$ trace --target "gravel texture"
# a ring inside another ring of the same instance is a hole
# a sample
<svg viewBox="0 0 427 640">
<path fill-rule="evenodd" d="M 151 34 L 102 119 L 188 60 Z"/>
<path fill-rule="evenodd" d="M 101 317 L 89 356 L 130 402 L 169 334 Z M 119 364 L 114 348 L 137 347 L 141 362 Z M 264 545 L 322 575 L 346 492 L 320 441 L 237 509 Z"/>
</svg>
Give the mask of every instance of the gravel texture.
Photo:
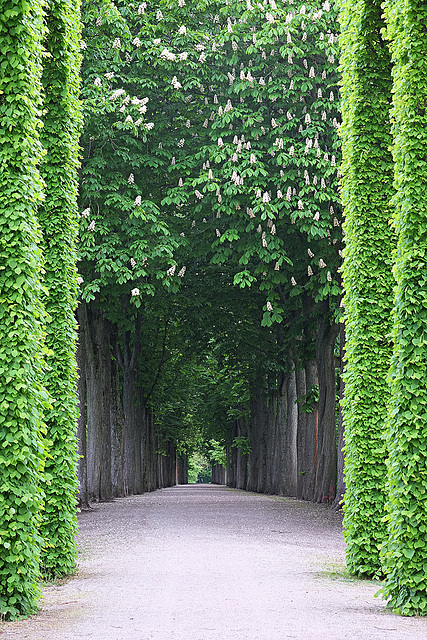
<svg viewBox="0 0 427 640">
<path fill-rule="evenodd" d="M 98 505 L 92 510 L 80 514 L 80 563 L 78 576 L 62 585 L 46 587 L 39 614 L 27 620 L 1 624 L 0 639 L 60 640 L 280 640 L 291 637 L 300 640 L 427 640 L 427 619 L 400 618 L 387 611 L 380 598 L 374 597 L 378 584 L 350 579 L 345 573 L 341 517 L 324 506 L 292 500 L 237 491 L 219 486 L 202 484 L 175 487 Z"/>
</svg>

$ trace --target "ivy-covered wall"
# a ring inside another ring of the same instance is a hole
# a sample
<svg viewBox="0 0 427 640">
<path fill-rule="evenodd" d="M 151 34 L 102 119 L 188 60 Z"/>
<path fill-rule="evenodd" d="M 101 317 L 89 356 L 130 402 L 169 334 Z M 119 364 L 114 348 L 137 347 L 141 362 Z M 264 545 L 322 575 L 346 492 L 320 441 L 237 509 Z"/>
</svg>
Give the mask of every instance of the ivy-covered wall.
<svg viewBox="0 0 427 640">
<path fill-rule="evenodd" d="M 394 350 L 391 373 L 391 403 L 388 436 L 389 459 L 388 468 L 388 540 L 384 548 L 384 568 L 387 580 L 383 593 L 389 599 L 389 606 L 402 615 L 427 614 L 427 462 L 427 369 L 426 358 L 427 336 L 427 164 L 426 159 L 427 135 L 427 5 L 420 0 L 390 0 L 385 5 L 393 66 L 394 94 L 392 116 L 393 122 L 395 174 L 395 224 L 398 236 L 397 254 L 394 268 L 396 280 L 394 319 Z"/>
<path fill-rule="evenodd" d="M 12 0 L 0 2 L 0 135 L 2 150 L 0 160 L 0 460 L 0 615 L 9 618 L 31 613 L 37 608 L 39 559 L 41 541 L 38 533 L 39 515 L 42 504 L 40 481 L 44 456 L 41 429 L 42 406 L 46 397 L 41 385 L 42 373 L 42 324 L 44 317 L 40 279 L 41 263 L 40 240 L 35 211 L 42 198 L 42 184 L 38 168 L 42 150 L 39 140 L 41 95 L 41 41 L 44 28 L 40 1 L 33 0 L 23 3 Z"/>
<path fill-rule="evenodd" d="M 379 547 L 387 532 L 382 519 L 384 515 L 386 468 L 385 426 L 389 393 L 387 379 L 391 356 L 392 270 L 394 236 L 389 224 L 392 213 L 390 201 L 393 194 L 393 168 L 389 114 L 391 99 L 391 73 L 389 52 L 381 31 L 384 27 L 380 0 L 342 1 L 341 26 L 341 58 L 343 123 L 342 127 L 343 163 L 342 195 L 346 221 L 344 227 L 346 243 L 344 254 L 343 275 L 346 333 L 345 396 L 343 406 L 346 463 L 345 468 L 346 489 L 344 526 L 347 545 L 347 563 L 350 573 L 371 576 L 380 572 Z"/>
<path fill-rule="evenodd" d="M 75 534 L 76 530 L 77 456 L 77 406 L 76 397 L 77 377 L 75 353 L 76 343 L 76 330 L 74 317 L 77 295 L 76 242 L 78 229 L 77 196 L 78 142 L 81 119 L 79 99 L 80 37 L 80 5 L 69 0 L 50 0 L 46 8 L 48 32 L 45 45 L 48 54 L 43 69 L 44 107 L 42 142 L 46 152 L 41 171 L 45 182 L 45 203 L 38 211 L 43 234 L 43 246 L 45 261 L 45 283 L 48 290 L 45 301 L 47 314 L 46 330 L 47 360 L 46 387 L 52 398 L 52 407 L 46 414 L 48 445 L 44 483 L 46 497 L 41 530 L 44 541 L 42 556 L 42 570 L 47 575 L 68 575 L 74 571 L 76 562 Z"/>
</svg>

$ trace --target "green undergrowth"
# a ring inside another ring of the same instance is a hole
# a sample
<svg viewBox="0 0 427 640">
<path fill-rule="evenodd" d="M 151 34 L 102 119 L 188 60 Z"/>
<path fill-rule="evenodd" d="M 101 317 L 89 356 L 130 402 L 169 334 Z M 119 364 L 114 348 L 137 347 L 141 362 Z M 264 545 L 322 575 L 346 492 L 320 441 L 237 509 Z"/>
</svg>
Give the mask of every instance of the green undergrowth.
<svg viewBox="0 0 427 640">
<path fill-rule="evenodd" d="M 322 562 L 323 568 L 315 573 L 315 577 L 335 581 L 356 584 L 364 583 L 365 584 L 370 584 L 378 586 L 382 586 L 382 581 L 375 579 L 371 579 L 360 576 L 353 575 L 349 573 L 344 562 L 332 561 Z"/>
</svg>

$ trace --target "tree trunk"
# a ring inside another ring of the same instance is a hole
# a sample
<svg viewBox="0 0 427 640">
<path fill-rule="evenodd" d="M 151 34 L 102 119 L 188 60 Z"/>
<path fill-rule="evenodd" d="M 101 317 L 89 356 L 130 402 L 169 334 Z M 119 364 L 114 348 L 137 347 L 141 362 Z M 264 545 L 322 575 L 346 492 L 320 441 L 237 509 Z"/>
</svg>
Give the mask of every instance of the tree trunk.
<svg viewBox="0 0 427 640">
<path fill-rule="evenodd" d="M 86 426 L 87 422 L 86 399 L 86 373 L 85 352 L 80 342 L 77 349 L 78 379 L 78 391 L 79 413 L 77 437 L 78 437 L 78 470 L 79 486 L 78 503 L 80 508 L 89 508 L 89 504 L 87 480 L 87 441 Z"/>
<path fill-rule="evenodd" d="M 188 484 L 188 460 L 187 456 L 181 455 L 177 459 L 177 469 L 176 480 L 177 484 Z"/>
<path fill-rule="evenodd" d="M 280 493 L 289 496 L 296 496 L 297 488 L 297 441 L 298 419 L 296 373 L 293 361 L 291 361 L 291 370 L 287 377 L 286 392 L 286 403 L 287 409 L 286 414 L 286 421 L 284 425 L 283 452 L 284 450 L 283 469 L 283 484 Z"/>
<path fill-rule="evenodd" d="M 111 434 L 111 455 L 112 479 L 113 497 L 123 497 L 125 494 L 124 469 L 124 447 L 125 425 L 120 379 L 120 370 L 118 364 L 117 357 L 111 363 L 111 403 L 110 412 Z M 113 337 L 115 344 L 115 353 L 117 353 L 117 334 L 115 333 Z"/>
<path fill-rule="evenodd" d="M 313 501 L 314 495 L 318 450 L 318 402 L 303 402 L 298 406 L 299 416 L 298 451 L 298 484 L 297 497 L 304 500 Z M 301 397 L 308 393 L 313 392 L 317 388 L 318 384 L 317 366 L 315 360 L 311 360 L 305 363 L 306 364 L 299 383 L 302 393 L 304 390 L 304 384 L 303 379 L 305 379 L 305 393 L 297 394 Z"/>
<path fill-rule="evenodd" d="M 103 501 L 112 499 L 111 464 L 111 432 L 110 417 L 111 395 L 111 359 L 110 342 L 111 328 L 97 304 L 87 304 L 83 302 L 78 306 L 78 317 L 81 335 L 81 347 L 85 352 L 86 407 L 87 415 L 87 496 L 89 500 Z"/>
<path fill-rule="evenodd" d="M 332 506 L 337 511 L 342 508 L 342 503 L 345 491 L 344 470 L 344 429 L 342 407 L 342 402 L 344 395 L 344 382 L 343 378 L 344 360 L 345 334 L 345 328 L 343 322 L 340 325 L 340 398 L 338 420 L 338 440 L 337 463 L 337 484 L 335 500 Z"/>
<path fill-rule="evenodd" d="M 319 384 L 318 442 L 314 501 L 319 502 L 325 502 L 331 504 L 335 496 L 337 471 L 336 408 L 336 391 L 335 360 L 334 351 L 336 338 L 338 334 L 338 326 L 330 324 L 326 308 L 318 324 L 317 361 Z"/>
</svg>

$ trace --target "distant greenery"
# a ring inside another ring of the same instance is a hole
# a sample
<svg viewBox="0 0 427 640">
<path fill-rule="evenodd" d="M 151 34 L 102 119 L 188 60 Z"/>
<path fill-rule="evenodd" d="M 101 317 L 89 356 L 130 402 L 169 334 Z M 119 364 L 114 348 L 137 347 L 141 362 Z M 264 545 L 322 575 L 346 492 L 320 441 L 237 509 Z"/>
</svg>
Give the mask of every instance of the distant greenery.
<svg viewBox="0 0 427 640">
<path fill-rule="evenodd" d="M 189 460 L 188 483 L 196 483 L 199 481 L 206 483 L 210 483 L 212 480 L 212 469 L 211 464 L 207 457 L 200 452 L 201 451 L 196 451 L 190 456 Z"/>
</svg>

